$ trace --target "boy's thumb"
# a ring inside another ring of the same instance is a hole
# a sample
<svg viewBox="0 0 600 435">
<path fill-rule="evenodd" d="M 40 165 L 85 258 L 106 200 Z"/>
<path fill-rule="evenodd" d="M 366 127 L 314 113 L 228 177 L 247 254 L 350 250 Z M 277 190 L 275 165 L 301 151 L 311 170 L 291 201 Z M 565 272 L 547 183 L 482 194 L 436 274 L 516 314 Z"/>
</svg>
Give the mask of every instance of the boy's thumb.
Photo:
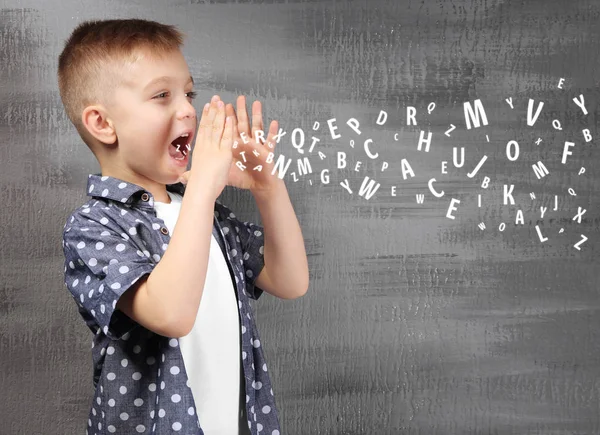
<svg viewBox="0 0 600 435">
<path fill-rule="evenodd" d="M 184 184 L 187 184 L 189 177 L 189 172 L 191 171 L 186 171 L 178 178 L 178 182 L 180 182 Z"/>
</svg>

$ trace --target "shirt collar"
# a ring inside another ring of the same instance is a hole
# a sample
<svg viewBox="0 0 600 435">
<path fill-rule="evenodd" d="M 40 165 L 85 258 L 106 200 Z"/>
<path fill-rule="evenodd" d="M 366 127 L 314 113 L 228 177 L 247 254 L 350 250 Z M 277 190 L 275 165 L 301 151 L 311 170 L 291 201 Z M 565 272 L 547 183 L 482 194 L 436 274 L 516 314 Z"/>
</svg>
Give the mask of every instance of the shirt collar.
<svg viewBox="0 0 600 435">
<path fill-rule="evenodd" d="M 130 204 L 141 201 L 151 206 L 154 206 L 154 199 L 152 194 L 141 186 L 110 176 L 102 176 L 100 173 L 88 175 L 87 190 L 87 196 L 105 198 L 123 203 Z M 183 196 L 185 189 L 184 183 L 166 184 L 166 190 L 177 193 Z M 149 196 L 144 196 L 144 193 Z"/>
</svg>

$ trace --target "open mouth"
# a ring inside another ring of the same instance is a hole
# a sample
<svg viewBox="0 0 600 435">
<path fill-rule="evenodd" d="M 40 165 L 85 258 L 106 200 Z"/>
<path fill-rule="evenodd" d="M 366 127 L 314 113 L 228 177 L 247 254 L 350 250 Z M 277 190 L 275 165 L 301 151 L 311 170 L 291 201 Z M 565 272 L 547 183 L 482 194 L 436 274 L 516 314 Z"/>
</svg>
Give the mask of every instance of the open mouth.
<svg viewBox="0 0 600 435">
<path fill-rule="evenodd" d="M 191 150 L 190 143 L 192 138 L 190 133 L 184 133 L 172 141 L 169 148 L 169 152 L 170 156 L 177 160 L 183 160 L 187 158 L 189 153 Z"/>
</svg>

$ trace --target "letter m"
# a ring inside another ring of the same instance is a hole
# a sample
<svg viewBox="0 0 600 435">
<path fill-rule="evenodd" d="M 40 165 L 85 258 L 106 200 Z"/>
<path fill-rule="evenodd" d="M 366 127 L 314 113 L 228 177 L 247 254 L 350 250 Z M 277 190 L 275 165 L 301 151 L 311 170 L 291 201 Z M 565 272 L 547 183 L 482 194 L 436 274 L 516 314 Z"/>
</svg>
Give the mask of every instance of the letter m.
<svg viewBox="0 0 600 435">
<path fill-rule="evenodd" d="M 488 125 L 486 114 L 480 99 L 474 100 L 476 111 L 475 113 L 470 102 L 464 102 L 464 113 L 466 125 L 467 129 L 471 129 L 471 122 L 472 120 L 475 128 L 480 127 L 480 114 L 484 125 Z"/>
<path fill-rule="evenodd" d="M 537 164 L 532 165 L 534 172 L 538 179 L 542 178 L 543 177 L 548 174 L 549 174 L 549 172 L 542 162 L 538 160 Z"/>
</svg>

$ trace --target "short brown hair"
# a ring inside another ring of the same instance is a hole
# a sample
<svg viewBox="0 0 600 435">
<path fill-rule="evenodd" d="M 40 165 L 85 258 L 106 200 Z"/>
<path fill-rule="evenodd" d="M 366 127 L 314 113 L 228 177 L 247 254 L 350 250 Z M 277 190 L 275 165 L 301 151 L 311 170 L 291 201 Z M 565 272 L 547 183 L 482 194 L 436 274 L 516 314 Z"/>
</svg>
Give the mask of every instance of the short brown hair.
<svg viewBox="0 0 600 435">
<path fill-rule="evenodd" d="M 124 71 L 128 64 L 134 63 L 139 57 L 139 52 L 146 49 L 154 55 L 160 56 L 180 48 L 186 35 L 178 30 L 174 26 L 141 19 L 112 19 L 108 20 L 94 20 L 82 22 L 75 28 L 66 42 L 58 62 L 58 82 L 60 95 L 67 114 L 85 143 L 91 148 L 91 144 L 94 139 L 89 133 L 81 121 L 82 112 L 88 105 L 103 102 L 110 103 L 114 89 L 121 85 L 123 78 L 120 72 Z"/>
</svg>

